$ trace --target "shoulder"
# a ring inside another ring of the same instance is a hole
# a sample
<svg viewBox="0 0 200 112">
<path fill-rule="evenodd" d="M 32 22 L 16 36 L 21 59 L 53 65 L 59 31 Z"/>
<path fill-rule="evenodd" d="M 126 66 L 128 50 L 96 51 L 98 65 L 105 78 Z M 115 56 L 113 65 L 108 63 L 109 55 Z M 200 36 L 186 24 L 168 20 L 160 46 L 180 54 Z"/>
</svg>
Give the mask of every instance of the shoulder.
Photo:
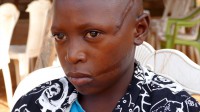
<svg viewBox="0 0 200 112">
<path fill-rule="evenodd" d="M 69 96 L 73 94 L 74 90 L 74 87 L 67 81 L 66 77 L 63 77 L 61 78 L 49 81 L 40 85 L 21 97 L 14 106 L 13 110 L 12 111 L 18 110 L 19 111 L 37 111 L 37 112 L 41 111 L 45 111 L 52 110 L 56 111 L 56 109 L 61 109 L 66 108 L 65 106 L 69 105 Z M 77 96 L 72 96 L 75 97 Z"/>
<path fill-rule="evenodd" d="M 144 77 L 143 91 L 147 91 L 151 100 L 151 111 L 161 111 L 168 110 L 175 111 L 200 112 L 200 107 L 197 101 L 186 92 L 181 85 L 173 81 L 174 80 L 170 78 L 162 75 L 159 75 L 151 71 L 150 71 L 143 67 Z"/>
<path fill-rule="evenodd" d="M 167 90 L 172 93 L 175 94 L 181 91 L 183 91 L 183 87 L 180 84 L 176 83 L 167 77 L 166 77 L 163 75 L 159 75 L 154 72 L 149 70 L 146 68 L 142 66 L 138 63 L 136 63 L 135 69 L 134 78 L 136 78 L 142 87 L 147 89 L 148 91 L 152 93 L 163 90 L 165 91 Z"/>
</svg>

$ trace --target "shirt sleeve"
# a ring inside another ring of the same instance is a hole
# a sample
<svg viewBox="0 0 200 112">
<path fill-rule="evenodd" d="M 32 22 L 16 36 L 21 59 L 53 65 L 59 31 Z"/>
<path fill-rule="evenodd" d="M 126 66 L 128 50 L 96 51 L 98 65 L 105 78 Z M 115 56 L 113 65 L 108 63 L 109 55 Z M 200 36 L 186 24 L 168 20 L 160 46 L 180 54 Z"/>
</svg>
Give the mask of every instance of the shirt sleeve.
<svg viewBox="0 0 200 112">
<path fill-rule="evenodd" d="M 14 107 L 13 106 L 12 112 L 40 112 L 40 108 L 38 106 L 34 104 L 34 101 L 32 101 L 30 96 L 23 96 L 25 97 L 21 97 L 20 100 L 18 100 Z"/>
<path fill-rule="evenodd" d="M 29 92 L 21 97 L 14 106 L 12 110 L 12 112 L 63 112 L 70 106 L 69 99 L 69 98 L 72 100 L 76 98 L 77 94 L 72 91 L 74 91 L 74 87 L 69 84 L 66 79 L 65 77 L 63 78 L 57 79 L 44 83 L 33 89 Z"/>
</svg>

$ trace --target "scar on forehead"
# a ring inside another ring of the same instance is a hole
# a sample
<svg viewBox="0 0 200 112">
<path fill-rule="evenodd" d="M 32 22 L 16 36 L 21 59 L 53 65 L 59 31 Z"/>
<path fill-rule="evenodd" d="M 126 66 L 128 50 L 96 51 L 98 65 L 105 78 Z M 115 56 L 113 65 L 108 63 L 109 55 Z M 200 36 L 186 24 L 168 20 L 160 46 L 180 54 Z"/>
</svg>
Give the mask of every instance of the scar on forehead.
<svg viewBox="0 0 200 112">
<path fill-rule="evenodd" d="M 129 0 L 126 6 L 125 7 L 124 12 L 123 10 L 121 17 L 120 15 L 119 23 L 117 25 L 117 31 L 114 33 L 117 33 L 121 28 L 123 24 L 125 19 L 129 13 L 131 9 L 133 6 L 133 0 Z"/>
</svg>

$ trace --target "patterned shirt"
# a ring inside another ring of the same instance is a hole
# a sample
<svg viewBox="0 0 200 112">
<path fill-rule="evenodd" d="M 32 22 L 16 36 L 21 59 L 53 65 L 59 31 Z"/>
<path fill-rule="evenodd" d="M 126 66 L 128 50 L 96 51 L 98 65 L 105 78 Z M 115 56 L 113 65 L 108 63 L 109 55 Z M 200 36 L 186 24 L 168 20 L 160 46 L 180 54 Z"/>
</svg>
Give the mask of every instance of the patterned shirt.
<svg viewBox="0 0 200 112">
<path fill-rule="evenodd" d="M 148 70 L 144 67 L 140 66 L 139 62 L 135 62 L 135 67 L 132 79 L 123 97 L 118 101 L 116 106 L 113 110 L 113 112 L 200 112 L 200 106 L 195 99 L 190 96 L 187 92 L 185 92 L 181 86 L 164 77 L 165 76 L 158 75 L 153 72 Z M 77 100 L 78 93 L 72 84 L 68 81 L 66 77 L 64 77 L 59 79 L 53 80 L 40 85 L 26 94 L 21 97 L 17 102 L 13 108 L 11 112 L 69 112 L 73 103 Z"/>
</svg>

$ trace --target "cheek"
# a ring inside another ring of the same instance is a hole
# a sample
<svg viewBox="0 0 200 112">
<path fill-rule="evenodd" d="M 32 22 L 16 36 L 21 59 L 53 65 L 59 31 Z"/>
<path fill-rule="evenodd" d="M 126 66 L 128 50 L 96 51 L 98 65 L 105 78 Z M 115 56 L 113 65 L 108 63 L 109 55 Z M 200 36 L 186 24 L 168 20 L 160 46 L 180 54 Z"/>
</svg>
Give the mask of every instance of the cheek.
<svg viewBox="0 0 200 112">
<path fill-rule="evenodd" d="M 118 70 L 123 69 L 124 63 L 126 66 L 126 64 L 131 62 L 134 63 L 131 61 L 134 57 L 132 56 L 134 55 L 132 51 L 134 49 L 132 49 L 133 47 L 131 43 L 116 41 L 115 42 L 109 43 L 102 45 L 105 46 L 101 48 L 94 59 L 96 60 L 95 65 L 95 67 L 98 67 L 99 71 L 103 72 L 103 73 L 118 69 Z"/>
<path fill-rule="evenodd" d="M 104 49 L 104 52 L 101 54 L 107 55 L 105 56 L 111 59 L 109 60 L 114 60 L 112 61 L 117 62 L 119 61 L 124 59 L 122 58 L 124 58 L 128 55 L 130 55 L 130 54 L 133 49 L 133 45 L 132 41 L 130 37 L 129 38 L 117 37 L 113 37 L 118 39 L 113 39 L 107 43 L 107 44 L 103 46 L 105 47 L 101 49 Z M 113 40 L 115 41 L 112 41 Z"/>
</svg>

